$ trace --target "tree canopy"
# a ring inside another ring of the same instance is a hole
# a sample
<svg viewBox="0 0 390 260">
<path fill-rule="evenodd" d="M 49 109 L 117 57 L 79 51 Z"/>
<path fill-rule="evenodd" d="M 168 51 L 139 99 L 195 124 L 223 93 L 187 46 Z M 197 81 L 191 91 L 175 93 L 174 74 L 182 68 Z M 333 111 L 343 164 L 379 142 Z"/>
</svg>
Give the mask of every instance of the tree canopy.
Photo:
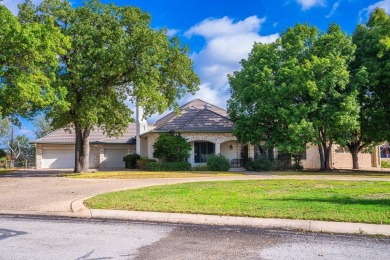
<svg viewBox="0 0 390 260">
<path fill-rule="evenodd" d="M 359 107 L 357 101 L 357 91 L 347 87 L 350 77 L 348 66 L 353 59 L 355 48 L 350 37 L 341 31 L 340 27 L 334 24 L 330 25 L 327 32 L 321 32 L 315 27 L 299 24 L 294 27 L 287 29 L 275 43 L 266 44 L 256 43 L 247 59 L 241 61 L 242 69 L 229 76 L 232 96 L 228 103 L 228 111 L 232 120 L 236 125 L 234 132 L 241 142 L 250 142 L 254 144 L 264 140 L 267 146 L 275 146 L 282 151 L 297 153 L 302 152 L 309 143 L 318 144 L 322 169 L 330 169 L 329 157 L 331 146 L 341 133 L 355 127 L 358 119 Z"/>
<path fill-rule="evenodd" d="M 65 54 L 65 50 L 69 45 L 68 38 L 64 36 L 55 24 L 53 19 L 47 19 L 42 23 L 34 22 L 20 21 L 4 6 L 0 4 L 0 117 L 8 117 L 13 123 L 18 123 L 18 116 L 28 116 L 33 115 L 36 110 L 52 105 L 54 102 L 59 107 L 65 106 L 61 97 L 65 92 L 64 88 L 58 86 L 54 87 L 53 83 L 56 79 L 55 71 L 59 64 L 58 55 Z"/>
<path fill-rule="evenodd" d="M 64 87 L 66 91 L 65 99 L 69 106 L 53 106 L 49 113 L 55 127 L 73 127 L 76 134 L 76 159 L 75 172 L 82 172 L 88 170 L 89 134 L 93 128 L 98 127 L 104 130 L 108 135 L 121 135 L 131 119 L 132 112 L 127 104 L 128 100 L 135 102 L 144 108 L 145 116 L 170 108 L 177 107 L 176 99 L 181 97 L 188 93 L 194 93 L 198 88 L 199 80 L 192 68 L 192 62 L 187 55 L 189 48 L 181 46 L 177 38 L 167 38 L 166 29 L 157 30 L 150 27 L 150 15 L 135 7 L 127 6 L 116 6 L 112 4 L 103 4 L 97 0 L 84 1 L 84 6 L 73 8 L 68 0 L 44 0 L 40 6 L 35 7 L 26 3 L 20 7 L 19 17 L 25 22 L 55 20 L 57 28 L 70 39 L 71 47 L 65 53 L 60 56 L 61 63 L 57 70 L 55 83 L 57 87 Z"/>
</svg>

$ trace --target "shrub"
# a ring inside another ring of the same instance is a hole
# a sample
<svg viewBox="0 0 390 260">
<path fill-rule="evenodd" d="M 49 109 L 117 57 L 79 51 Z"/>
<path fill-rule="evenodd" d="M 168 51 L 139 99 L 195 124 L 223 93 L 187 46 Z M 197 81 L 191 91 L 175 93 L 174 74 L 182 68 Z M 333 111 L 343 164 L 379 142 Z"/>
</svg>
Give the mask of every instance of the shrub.
<svg viewBox="0 0 390 260">
<path fill-rule="evenodd" d="M 5 158 L 7 154 L 3 149 L 0 149 L 0 158 Z"/>
<path fill-rule="evenodd" d="M 123 161 L 125 162 L 125 168 L 132 169 L 136 169 L 137 167 L 137 160 L 140 159 L 140 155 L 136 154 L 130 154 L 123 157 Z"/>
<path fill-rule="evenodd" d="M 153 157 L 165 160 L 167 162 L 182 162 L 186 160 L 190 155 L 191 146 L 190 146 L 186 139 L 179 135 L 165 134 L 161 134 L 157 139 L 153 146 L 154 150 Z"/>
<path fill-rule="evenodd" d="M 382 160 L 381 163 L 381 168 L 390 168 L 390 161 L 384 160 Z"/>
<path fill-rule="evenodd" d="M 136 165 L 138 166 L 135 168 L 142 170 L 147 170 L 147 164 L 152 162 L 156 162 L 156 160 L 154 159 L 144 158 L 140 158 L 139 161 L 138 159 Z"/>
<path fill-rule="evenodd" d="M 200 165 L 197 165 L 192 168 L 193 171 L 210 171 L 210 167 L 208 165 L 204 164 Z"/>
<path fill-rule="evenodd" d="M 146 167 L 148 171 L 187 171 L 191 170 L 191 164 L 188 162 L 149 162 Z"/>
<path fill-rule="evenodd" d="M 273 163 L 265 157 L 262 156 L 254 160 L 249 160 L 246 165 L 245 168 L 250 171 L 269 171 L 272 169 Z"/>
<path fill-rule="evenodd" d="M 210 171 L 228 171 L 230 168 L 230 164 L 228 159 L 222 155 L 213 155 L 207 158 L 207 164 L 208 166 Z"/>
</svg>

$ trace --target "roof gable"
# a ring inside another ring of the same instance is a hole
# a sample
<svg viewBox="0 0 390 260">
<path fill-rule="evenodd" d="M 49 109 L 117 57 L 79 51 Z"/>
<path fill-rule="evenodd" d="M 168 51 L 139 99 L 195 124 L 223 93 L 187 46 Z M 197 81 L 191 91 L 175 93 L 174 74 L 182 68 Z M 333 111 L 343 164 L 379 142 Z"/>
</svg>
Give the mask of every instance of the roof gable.
<svg viewBox="0 0 390 260">
<path fill-rule="evenodd" d="M 163 132 L 169 131 L 198 132 L 231 132 L 233 128 L 233 124 L 227 116 L 227 111 L 199 99 L 196 99 L 180 107 L 180 114 L 173 112 L 164 117 L 157 122 L 154 131 Z"/>
</svg>

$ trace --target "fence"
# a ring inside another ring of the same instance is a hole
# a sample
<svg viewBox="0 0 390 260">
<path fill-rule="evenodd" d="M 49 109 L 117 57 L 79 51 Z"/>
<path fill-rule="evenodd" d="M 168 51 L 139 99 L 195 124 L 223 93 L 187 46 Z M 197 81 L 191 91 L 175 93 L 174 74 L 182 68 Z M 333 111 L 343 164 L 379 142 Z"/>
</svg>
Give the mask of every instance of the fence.
<svg viewBox="0 0 390 260">
<path fill-rule="evenodd" d="M 30 160 L 19 161 L 9 160 L 5 160 L 0 162 L 0 168 L 18 168 L 31 169 L 35 168 L 35 159 L 34 161 Z"/>
</svg>

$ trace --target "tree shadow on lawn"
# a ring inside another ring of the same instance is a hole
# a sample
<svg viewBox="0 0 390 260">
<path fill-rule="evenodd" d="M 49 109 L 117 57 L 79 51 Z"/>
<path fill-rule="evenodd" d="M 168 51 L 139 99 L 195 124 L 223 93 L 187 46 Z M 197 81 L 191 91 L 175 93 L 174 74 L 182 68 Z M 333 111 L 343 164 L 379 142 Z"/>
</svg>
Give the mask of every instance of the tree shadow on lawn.
<svg viewBox="0 0 390 260">
<path fill-rule="evenodd" d="M 366 205 L 390 207 L 390 199 L 356 199 L 348 197 L 344 197 L 346 198 L 330 198 L 324 199 L 316 198 L 318 199 L 306 198 L 301 198 L 303 199 L 296 198 L 274 199 L 266 199 L 264 200 L 275 201 L 286 201 L 284 202 L 290 201 L 307 203 L 311 203 L 315 202 L 320 203 L 329 203 L 341 205 Z"/>
</svg>

